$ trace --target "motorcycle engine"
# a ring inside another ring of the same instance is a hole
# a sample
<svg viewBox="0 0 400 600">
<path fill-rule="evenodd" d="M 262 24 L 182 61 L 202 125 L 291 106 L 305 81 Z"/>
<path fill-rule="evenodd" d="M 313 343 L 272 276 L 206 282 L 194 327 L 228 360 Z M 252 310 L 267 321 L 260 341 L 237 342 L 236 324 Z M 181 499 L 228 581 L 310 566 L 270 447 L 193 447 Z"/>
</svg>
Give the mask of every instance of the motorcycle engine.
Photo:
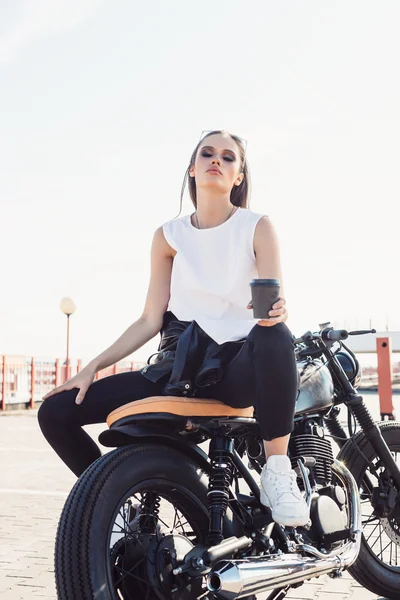
<svg viewBox="0 0 400 600">
<path fill-rule="evenodd" d="M 289 451 L 292 467 L 298 474 L 298 478 L 297 482 L 301 490 L 304 490 L 303 480 L 300 476 L 297 462 L 299 458 L 310 457 L 315 458 L 315 465 L 310 468 L 309 478 L 312 487 L 316 485 L 323 486 L 331 484 L 332 480 L 332 472 L 331 465 L 333 461 L 333 454 L 330 440 L 326 439 L 323 426 L 313 419 L 302 423 L 300 427 L 292 434 L 289 445 Z"/>
<path fill-rule="evenodd" d="M 339 542 L 348 537 L 348 530 L 346 529 L 348 521 L 348 517 L 345 502 L 345 494 L 342 488 L 338 486 L 329 486 L 320 490 L 312 495 L 310 510 L 311 528 L 306 532 L 302 532 L 304 538 L 304 533 L 311 543 L 323 545 L 328 551 Z"/>
<path fill-rule="evenodd" d="M 347 537 L 348 533 L 347 529 L 348 517 L 346 506 L 346 495 L 342 487 L 336 484 L 333 480 L 331 465 L 333 461 L 333 454 L 330 440 L 326 439 L 323 426 L 317 419 L 311 419 L 302 423 L 293 434 L 290 441 L 289 451 L 293 469 L 297 472 L 298 476 L 297 482 L 300 490 L 304 490 L 304 485 L 297 462 L 299 458 L 312 457 L 314 465 L 307 468 L 310 484 L 313 490 L 310 509 L 310 516 L 312 523 L 310 530 L 301 528 L 303 537 L 312 543 L 317 544 L 329 549 Z"/>
</svg>

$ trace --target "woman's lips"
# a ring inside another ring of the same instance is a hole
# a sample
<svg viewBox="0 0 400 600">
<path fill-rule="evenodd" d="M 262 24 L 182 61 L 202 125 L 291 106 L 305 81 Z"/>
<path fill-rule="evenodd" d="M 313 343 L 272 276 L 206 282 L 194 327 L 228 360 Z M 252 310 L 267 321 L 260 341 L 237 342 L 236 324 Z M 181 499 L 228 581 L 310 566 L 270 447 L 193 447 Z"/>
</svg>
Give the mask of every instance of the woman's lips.
<svg viewBox="0 0 400 600">
<path fill-rule="evenodd" d="M 217 169 L 213 168 L 214 169 L 208 169 L 207 172 L 212 173 L 221 174 L 219 175 L 223 174 Z"/>
</svg>

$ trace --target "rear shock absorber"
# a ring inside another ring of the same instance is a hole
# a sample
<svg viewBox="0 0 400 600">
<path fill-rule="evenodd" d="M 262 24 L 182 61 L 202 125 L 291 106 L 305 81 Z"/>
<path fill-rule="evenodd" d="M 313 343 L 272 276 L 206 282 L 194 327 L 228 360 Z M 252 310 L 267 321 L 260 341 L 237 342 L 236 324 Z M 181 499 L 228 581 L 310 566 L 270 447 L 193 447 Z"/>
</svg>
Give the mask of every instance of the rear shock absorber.
<svg viewBox="0 0 400 600">
<path fill-rule="evenodd" d="M 149 491 L 145 491 L 142 498 L 141 504 L 139 508 L 140 522 L 140 529 L 141 533 L 154 533 L 156 530 L 161 501 L 160 497 L 154 492 Z"/>
<path fill-rule="evenodd" d="M 217 436 L 210 442 L 211 471 L 208 489 L 209 525 L 208 543 L 212 545 L 219 544 L 223 539 L 223 520 L 225 516 L 228 505 L 229 495 L 229 489 L 232 482 L 233 470 L 232 454 L 234 445 L 233 439 L 225 436 Z"/>
</svg>

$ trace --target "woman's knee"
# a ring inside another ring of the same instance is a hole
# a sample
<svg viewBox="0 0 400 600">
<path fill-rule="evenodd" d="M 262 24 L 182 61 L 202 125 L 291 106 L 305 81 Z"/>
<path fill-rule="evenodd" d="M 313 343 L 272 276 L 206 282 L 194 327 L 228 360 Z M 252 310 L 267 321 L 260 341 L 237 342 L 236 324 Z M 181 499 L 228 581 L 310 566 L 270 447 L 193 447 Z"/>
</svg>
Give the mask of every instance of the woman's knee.
<svg viewBox="0 0 400 600">
<path fill-rule="evenodd" d="M 278 345 L 282 344 L 294 348 L 293 336 L 285 323 L 279 323 L 273 326 L 269 327 L 256 324 L 250 332 L 248 337 L 255 345 L 262 344 L 263 347 L 270 345 L 276 349 Z"/>
<path fill-rule="evenodd" d="M 40 427 L 43 432 L 51 427 L 53 428 L 63 424 L 64 426 L 73 421 L 73 417 L 74 407 L 76 409 L 75 400 L 78 390 L 74 389 L 75 390 L 67 390 L 51 396 L 44 401 L 39 408 L 37 417 Z"/>
</svg>

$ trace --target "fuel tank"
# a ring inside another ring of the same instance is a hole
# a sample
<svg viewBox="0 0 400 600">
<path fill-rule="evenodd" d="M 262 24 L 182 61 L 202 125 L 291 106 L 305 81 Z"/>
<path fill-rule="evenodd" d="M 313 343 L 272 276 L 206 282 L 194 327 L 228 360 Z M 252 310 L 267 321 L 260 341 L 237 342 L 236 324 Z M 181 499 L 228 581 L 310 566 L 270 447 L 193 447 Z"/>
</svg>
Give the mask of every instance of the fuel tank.
<svg viewBox="0 0 400 600">
<path fill-rule="evenodd" d="M 321 360 L 303 360 L 297 362 L 297 366 L 299 375 L 299 390 L 295 412 L 296 416 L 321 410 L 326 409 L 333 405 L 333 395 L 334 387 L 331 375 L 327 366 L 325 366 Z"/>
</svg>

